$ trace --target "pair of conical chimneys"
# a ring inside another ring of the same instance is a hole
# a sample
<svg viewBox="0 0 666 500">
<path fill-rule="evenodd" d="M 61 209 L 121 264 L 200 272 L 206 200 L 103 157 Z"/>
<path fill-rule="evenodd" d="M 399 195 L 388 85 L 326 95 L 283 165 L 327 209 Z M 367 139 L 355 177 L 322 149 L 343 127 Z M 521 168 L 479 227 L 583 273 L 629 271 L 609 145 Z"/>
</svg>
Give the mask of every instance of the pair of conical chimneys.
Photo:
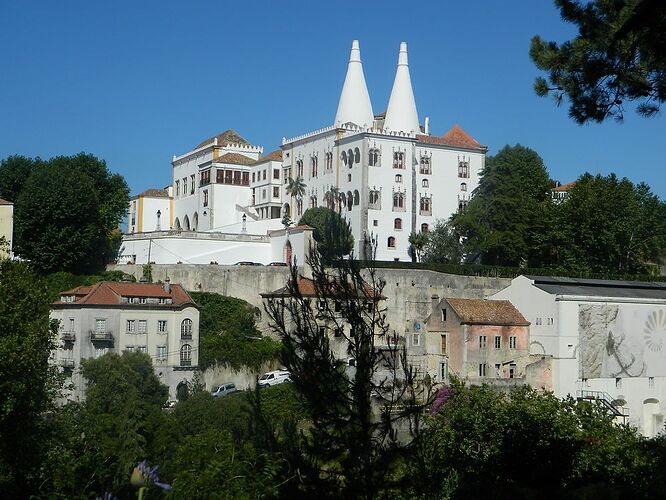
<svg viewBox="0 0 666 500">
<path fill-rule="evenodd" d="M 372 127 L 374 122 L 374 116 L 364 76 L 360 55 L 360 49 L 358 40 L 353 40 L 348 67 L 335 119 L 335 126 L 350 122 L 366 128 Z M 401 42 L 397 70 L 387 109 L 383 127 L 385 131 L 394 132 L 417 133 L 421 130 L 412 87 L 408 64 L 407 46 L 406 42 Z"/>
</svg>

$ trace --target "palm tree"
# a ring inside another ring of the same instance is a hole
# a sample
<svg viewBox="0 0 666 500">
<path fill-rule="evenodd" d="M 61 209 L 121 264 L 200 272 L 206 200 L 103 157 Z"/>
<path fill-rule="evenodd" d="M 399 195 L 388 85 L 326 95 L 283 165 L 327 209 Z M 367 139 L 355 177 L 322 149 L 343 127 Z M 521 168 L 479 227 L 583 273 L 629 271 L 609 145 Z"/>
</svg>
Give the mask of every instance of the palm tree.
<svg viewBox="0 0 666 500">
<path fill-rule="evenodd" d="M 306 191 L 306 185 L 300 176 L 295 179 L 290 178 L 287 185 L 286 189 L 286 193 L 292 197 L 298 198 L 298 199 L 302 198 Z"/>
<path fill-rule="evenodd" d="M 332 186 L 324 193 L 324 200 L 326 203 L 327 207 L 334 210 L 339 198 L 340 190 L 336 187 Z"/>
<path fill-rule="evenodd" d="M 424 232 L 417 233 L 413 232 L 410 235 L 408 240 L 412 247 L 413 251 L 413 260 L 416 262 L 420 262 L 421 253 L 428 241 L 428 234 Z"/>
</svg>

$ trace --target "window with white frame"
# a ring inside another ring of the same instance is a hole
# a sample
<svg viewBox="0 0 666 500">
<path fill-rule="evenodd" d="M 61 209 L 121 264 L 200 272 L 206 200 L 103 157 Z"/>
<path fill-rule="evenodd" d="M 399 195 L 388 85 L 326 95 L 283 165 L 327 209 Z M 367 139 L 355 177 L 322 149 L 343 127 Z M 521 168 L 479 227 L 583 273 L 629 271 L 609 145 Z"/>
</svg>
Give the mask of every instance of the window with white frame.
<svg viewBox="0 0 666 500">
<path fill-rule="evenodd" d="M 370 190 L 369 193 L 368 204 L 369 202 L 369 208 L 374 209 L 378 209 L 380 208 L 381 192 L 378 190 Z"/>
<path fill-rule="evenodd" d="M 485 363 L 480 363 L 478 373 L 479 373 L 479 377 L 486 377 L 487 375 L 487 364 Z"/>
<path fill-rule="evenodd" d="M 165 345 L 158 345 L 157 347 L 156 358 L 161 361 L 166 360 L 167 356 L 167 346 Z"/>
<path fill-rule="evenodd" d="M 432 212 L 431 202 L 431 198 L 427 196 L 422 196 L 420 199 L 420 214 L 423 215 L 430 215 Z"/>
<path fill-rule="evenodd" d="M 192 351 L 192 347 L 188 344 L 184 344 L 180 349 L 180 366 L 191 366 Z"/>
<path fill-rule="evenodd" d="M 501 336 L 495 336 L 494 339 L 494 345 L 495 349 L 501 349 Z"/>
<path fill-rule="evenodd" d="M 190 193 L 192 196 L 195 192 L 196 184 L 195 179 L 195 175 L 191 175 L 190 178 Z"/>
<path fill-rule="evenodd" d="M 98 332 L 105 332 L 106 330 L 106 319 L 95 319 L 95 331 Z"/>
<path fill-rule="evenodd" d="M 393 194 L 393 209 L 395 210 L 404 211 L 405 207 L 405 193 L 397 192 Z"/>
<path fill-rule="evenodd" d="M 191 338 L 192 336 L 192 320 L 188 318 L 185 318 L 181 323 L 181 337 L 184 338 Z"/>
<path fill-rule="evenodd" d="M 208 195 L 208 190 L 206 189 L 207 190 L 203 190 L 203 206 L 206 207 L 208 206 L 208 200 L 209 202 Z"/>
<path fill-rule="evenodd" d="M 395 182 L 398 183 L 402 183 L 403 181 L 403 179 L 402 174 L 396 174 L 395 177 Z"/>
<path fill-rule="evenodd" d="M 167 320 L 158 320 L 158 333 L 166 333 L 167 331 Z"/>
<path fill-rule="evenodd" d="M 280 176 L 280 169 L 273 169 L 273 179 L 275 180 L 279 180 Z"/>
<path fill-rule="evenodd" d="M 178 180 L 175 181 L 175 186 L 176 196 L 179 196 L 180 194 L 180 181 Z"/>
<path fill-rule="evenodd" d="M 395 151 L 393 157 L 393 168 L 404 169 L 405 167 L 405 153 L 400 151 Z"/>
<path fill-rule="evenodd" d="M 422 187 L 424 188 L 428 188 L 429 186 L 429 180 L 427 179 L 423 179 L 422 182 Z"/>
<path fill-rule="evenodd" d="M 395 248 L 395 238 L 391 236 L 392 237 L 388 237 L 387 244 L 388 248 Z"/>
<path fill-rule="evenodd" d="M 429 156 L 423 155 L 420 158 L 420 163 L 419 161 L 420 169 L 420 173 L 423 174 L 427 174 L 425 175 L 431 174 L 431 159 Z"/>
<path fill-rule="evenodd" d="M 464 182 L 460 184 L 460 191 L 465 192 L 467 191 L 467 183 Z"/>
<path fill-rule="evenodd" d="M 145 345 L 138 345 L 137 348 L 138 352 L 145 353 L 147 353 L 147 346 Z"/>
<path fill-rule="evenodd" d="M 369 166 L 378 166 L 379 164 L 380 151 L 376 148 L 372 148 L 370 149 L 369 150 L 369 160 L 368 162 Z"/>
<path fill-rule="evenodd" d="M 510 336 L 509 339 L 509 348 L 512 349 L 516 349 L 517 343 L 517 337 L 515 336 Z"/>
<path fill-rule="evenodd" d="M 458 177 L 461 178 L 468 178 L 470 177 L 469 170 L 469 162 L 467 161 L 461 160 L 460 162 L 459 160 L 458 171 Z"/>
<path fill-rule="evenodd" d="M 482 350 L 487 348 L 487 336 L 485 335 L 480 335 L 479 338 L 479 349 L 483 349 Z"/>
<path fill-rule="evenodd" d="M 394 229 L 397 230 L 402 230 L 402 219 L 398 218 L 397 218 L 395 219 L 394 220 Z"/>
<path fill-rule="evenodd" d="M 146 333 L 147 331 L 147 320 L 138 320 L 138 333 Z"/>
<path fill-rule="evenodd" d="M 412 336 L 412 345 L 415 346 L 419 346 L 420 344 L 420 334 L 418 333 L 413 333 Z"/>
<path fill-rule="evenodd" d="M 136 328 L 136 324 L 135 320 L 127 320 L 126 323 L 126 332 L 129 333 L 133 333 L 136 331 L 135 326 Z"/>
<path fill-rule="evenodd" d="M 537 326 L 542 325 L 542 319 L 541 317 L 537 317 L 535 323 Z"/>
</svg>

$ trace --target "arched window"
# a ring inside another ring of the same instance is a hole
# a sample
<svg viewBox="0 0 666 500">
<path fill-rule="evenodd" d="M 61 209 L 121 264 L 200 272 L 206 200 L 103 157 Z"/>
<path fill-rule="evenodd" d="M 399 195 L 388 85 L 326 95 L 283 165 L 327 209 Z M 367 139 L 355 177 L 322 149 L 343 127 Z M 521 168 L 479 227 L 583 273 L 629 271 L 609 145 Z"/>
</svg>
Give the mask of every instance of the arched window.
<svg viewBox="0 0 666 500">
<path fill-rule="evenodd" d="M 352 210 L 353 204 L 353 196 L 350 190 L 347 194 L 347 208 L 348 210 Z"/>
<path fill-rule="evenodd" d="M 183 221 L 183 226 L 184 230 L 188 231 L 190 230 L 190 226 L 189 217 L 186 215 Z"/>
<path fill-rule="evenodd" d="M 356 163 L 360 163 L 360 153 L 359 148 L 355 148 L 354 153 L 354 162 Z"/>
<path fill-rule="evenodd" d="M 420 161 L 420 173 L 423 174 L 431 174 L 431 162 L 430 157 L 426 156 L 421 156 Z"/>
<path fill-rule="evenodd" d="M 421 213 L 425 214 L 429 214 L 431 210 L 431 199 L 427 197 L 421 197 L 420 200 L 420 209 Z"/>
<path fill-rule="evenodd" d="M 318 158 L 315 156 L 314 155 L 311 159 L 311 177 L 315 177 L 317 176 Z"/>
<path fill-rule="evenodd" d="M 313 197 L 310 197 L 310 208 L 315 208 L 317 205 L 317 200 L 315 196 L 311 196 Z"/>
<path fill-rule="evenodd" d="M 459 204 L 458 209 L 459 213 L 463 213 L 467 205 L 467 202 L 465 201 L 460 201 Z"/>
<path fill-rule="evenodd" d="M 289 203 L 285 203 L 283 206 L 282 211 L 282 217 L 287 216 L 291 217 L 291 209 Z"/>
<path fill-rule="evenodd" d="M 391 248 L 395 248 L 395 238 L 391 236 L 392 237 L 388 237 L 387 244 L 388 247 Z"/>
<path fill-rule="evenodd" d="M 394 193 L 393 198 L 393 208 L 396 209 L 403 209 L 404 207 L 404 193 Z"/>
<path fill-rule="evenodd" d="M 403 179 L 401 174 L 396 174 L 395 177 L 395 182 L 398 183 L 402 183 Z"/>
<path fill-rule="evenodd" d="M 422 225 L 421 223 L 421 232 L 427 233 L 429 230 L 429 225 L 427 223 L 423 223 Z"/>
<path fill-rule="evenodd" d="M 380 203 L 380 191 L 378 190 L 370 190 L 369 195 L 369 205 L 373 208 L 378 208 Z"/>
<path fill-rule="evenodd" d="M 467 184 L 464 182 L 460 184 L 460 190 L 463 191 L 467 191 Z"/>
<path fill-rule="evenodd" d="M 297 170 L 297 177 L 303 177 L 303 161 L 301 160 L 297 160 L 296 164 Z"/>
<path fill-rule="evenodd" d="M 402 230 L 402 219 L 398 218 L 395 218 L 394 221 L 394 229 L 397 230 Z"/>
<path fill-rule="evenodd" d="M 354 153 L 350 148 L 347 153 L 348 159 L 348 166 L 351 168 L 353 166 L 354 162 Z"/>
<path fill-rule="evenodd" d="M 358 190 L 355 190 L 353 194 L 353 204 L 355 205 L 359 205 L 360 201 L 360 196 Z"/>
<path fill-rule="evenodd" d="M 184 344 L 180 349 L 180 366 L 191 366 L 192 348 L 190 344 Z"/>
<path fill-rule="evenodd" d="M 375 148 L 369 150 L 369 162 L 368 162 L 370 166 L 377 166 L 379 163 L 379 150 Z"/>
<path fill-rule="evenodd" d="M 297 215 L 300 216 L 303 214 L 303 202 L 300 198 L 296 200 L 297 208 Z"/>
<path fill-rule="evenodd" d="M 429 187 L 429 183 L 428 179 L 423 179 L 422 182 L 422 187 L 427 188 Z"/>
<path fill-rule="evenodd" d="M 394 152 L 393 159 L 393 168 L 405 169 L 404 158 L 404 152 L 403 152 L 397 151 L 399 152 Z"/>
<path fill-rule="evenodd" d="M 341 155 L 341 159 L 342 159 L 344 165 L 347 165 L 347 157 L 346 152 L 343 151 Z"/>
<path fill-rule="evenodd" d="M 181 338 L 192 338 L 192 320 L 188 318 L 185 318 L 181 323 Z"/>
</svg>

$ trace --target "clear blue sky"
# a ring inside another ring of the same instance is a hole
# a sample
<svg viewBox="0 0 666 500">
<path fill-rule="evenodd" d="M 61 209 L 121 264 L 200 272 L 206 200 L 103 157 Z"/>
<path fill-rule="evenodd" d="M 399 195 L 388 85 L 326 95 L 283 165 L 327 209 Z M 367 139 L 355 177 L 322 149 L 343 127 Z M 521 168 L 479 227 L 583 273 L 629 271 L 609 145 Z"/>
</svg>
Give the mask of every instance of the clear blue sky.
<svg viewBox="0 0 666 500">
<path fill-rule="evenodd" d="M 183 1 L 4 1 L 0 7 L 0 159 L 12 154 L 47 157 L 86 151 L 105 159 L 112 170 L 125 176 L 134 194 L 148 187 L 163 187 L 171 182 L 170 158 L 185 152 L 206 138 L 231 127 L 266 153 L 278 147 L 283 136 L 293 136 L 332 124 L 352 39 L 360 40 L 365 73 L 375 113 L 385 110 L 395 70 L 400 40 L 409 44 L 411 74 L 420 118 L 430 116 L 432 133 L 444 134 L 456 122 L 493 153 L 506 144 L 520 143 L 535 149 L 543 158 L 552 178 L 566 183 L 585 171 L 616 174 L 648 183 L 662 199 L 666 198 L 666 157 L 660 149 L 666 139 L 666 118 L 643 119 L 629 109 L 623 124 L 612 122 L 579 126 L 568 119 L 567 110 L 533 94 L 532 85 L 538 72 L 528 58 L 529 39 L 537 33 L 550 40 L 563 41 L 574 33 L 572 26 L 562 23 L 550 0 L 401 2 Z"/>
</svg>

